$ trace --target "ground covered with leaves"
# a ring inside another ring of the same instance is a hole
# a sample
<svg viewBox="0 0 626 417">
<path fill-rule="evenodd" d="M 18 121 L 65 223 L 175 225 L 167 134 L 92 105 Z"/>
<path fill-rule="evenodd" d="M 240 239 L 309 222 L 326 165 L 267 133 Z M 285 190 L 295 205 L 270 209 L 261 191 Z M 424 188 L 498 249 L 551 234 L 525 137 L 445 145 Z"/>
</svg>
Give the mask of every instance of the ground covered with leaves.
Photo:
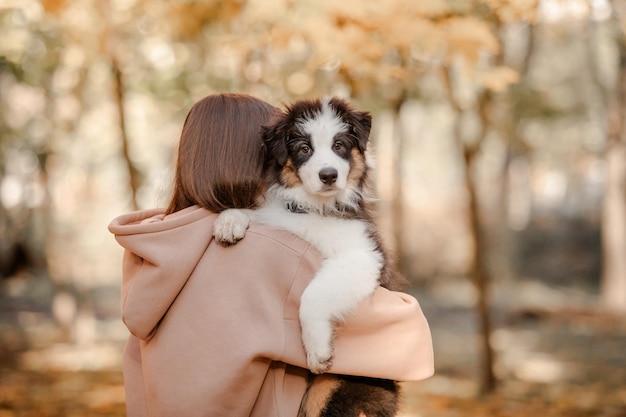
<svg viewBox="0 0 626 417">
<path fill-rule="evenodd" d="M 125 416 L 123 378 L 119 371 L 89 371 L 85 370 L 69 371 L 31 371 L 4 369 L 0 373 L 0 417 L 18 416 L 23 417 L 46 417 Z"/>
<path fill-rule="evenodd" d="M 504 290 L 496 292 L 493 313 L 495 329 L 492 337 L 497 359 L 495 369 L 499 384 L 493 393 L 479 395 L 481 367 L 475 315 L 470 303 L 463 301 L 462 293 L 468 289 L 456 284 L 416 293 L 432 328 L 436 360 L 436 375 L 425 381 L 404 384 L 403 417 L 532 417 L 539 416 L 562 417 L 626 417 L 626 318 L 601 312 L 588 303 L 586 295 L 568 294 L 549 288 L 515 288 L 514 297 Z M 121 338 L 97 340 L 83 345 L 62 343 L 62 334 L 52 330 L 45 320 L 28 318 L 29 328 L 23 328 L 24 319 L 16 322 L 5 310 L 0 321 L 0 340 L 2 344 L 0 368 L 0 417 L 35 417 L 124 416 L 124 393 L 119 361 L 122 345 Z M 18 343 L 21 337 L 30 339 L 28 346 Z M 528 296 L 525 302 L 518 302 L 524 295 Z M 16 334 L 17 325 L 22 326 Z"/>
</svg>

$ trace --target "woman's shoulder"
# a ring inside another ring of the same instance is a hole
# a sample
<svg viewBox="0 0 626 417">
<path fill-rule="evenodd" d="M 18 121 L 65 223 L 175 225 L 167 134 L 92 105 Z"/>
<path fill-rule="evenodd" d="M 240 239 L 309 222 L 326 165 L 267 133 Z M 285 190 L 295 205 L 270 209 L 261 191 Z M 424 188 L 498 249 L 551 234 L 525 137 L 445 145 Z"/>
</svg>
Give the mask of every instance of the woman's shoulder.
<svg viewBox="0 0 626 417">
<path fill-rule="evenodd" d="M 318 257 L 320 256 L 317 251 L 308 241 L 304 240 L 290 232 L 285 230 L 259 223 L 251 223 L 243 239 L 260 246 L 266 246 L 266 245 L 283 247 L 286 251 L 291 252 L 295 255 L 300 256 L 309 256 Z"/>
</svg>

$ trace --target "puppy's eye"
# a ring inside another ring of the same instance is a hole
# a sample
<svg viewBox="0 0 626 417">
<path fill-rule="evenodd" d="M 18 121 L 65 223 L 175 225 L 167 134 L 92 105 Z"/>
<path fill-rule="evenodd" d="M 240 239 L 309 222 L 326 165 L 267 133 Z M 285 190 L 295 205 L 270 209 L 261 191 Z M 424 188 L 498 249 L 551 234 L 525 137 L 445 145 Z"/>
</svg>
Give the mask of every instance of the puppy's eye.
<svg viewBox="0 0 626 417">
<path fill-rule="evenodd" d="M 307 145 L 302 145 L 300 148 L 300 153 L 307 155 L 311 153 L 311 147 Z"/>
<path fill-rule="evenodd" d="M 340 141 L 335 141 L 333 145 L 333 149 L 336 151 L 340 151 L 344 149 L 345 148 L 344 144 Z"/>
</svg>

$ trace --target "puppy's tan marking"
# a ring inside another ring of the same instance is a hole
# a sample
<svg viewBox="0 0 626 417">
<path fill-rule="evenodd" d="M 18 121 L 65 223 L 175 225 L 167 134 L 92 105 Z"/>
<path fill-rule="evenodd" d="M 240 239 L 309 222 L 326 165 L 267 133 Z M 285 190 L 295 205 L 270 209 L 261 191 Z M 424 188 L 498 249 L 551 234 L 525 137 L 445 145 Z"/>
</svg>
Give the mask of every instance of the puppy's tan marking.
<svg viewBox="0 0 626 417">
<path fill-rule="evenodd" d="M 337 378 L 324 375 L 318 375 L 312 382 L 305 395 L 302 401 L 300 411 L 299 409 L 298 417 L 319 417 L 331 396 L 339 386 L 340 382 Z"/>
<path fill-rule="evenodd" d="M 351 149 L 351 164 L 350 171 L 348 176 L 347 183 L 354 186 L 358 185 L 364 176 L 367 169 L 367 167 L 364 155 L 355 148 Z"/>
<path fill-rule="evenodd" d="M 292 188 L 296 186 L 301 184 L 302 182 L 297 174 L 297 170 L 294 166 L 292 161 L 289 158 L 282 169 L 280 174 L 281 180 L 286 187 Z"/>
</svg>

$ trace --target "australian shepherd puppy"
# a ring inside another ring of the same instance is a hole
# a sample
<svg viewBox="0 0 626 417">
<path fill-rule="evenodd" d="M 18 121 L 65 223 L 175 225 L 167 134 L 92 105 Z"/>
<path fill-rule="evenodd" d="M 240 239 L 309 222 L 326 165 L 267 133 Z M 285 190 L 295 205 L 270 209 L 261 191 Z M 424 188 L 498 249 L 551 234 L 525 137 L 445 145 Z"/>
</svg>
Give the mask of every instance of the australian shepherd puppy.
<svg viewBox="0 0 626 417">
<path fill-rule="evenodd" d="M 255 210 L 227 210 L 221 213 L 214 226 L 214 234 L 217 240 L 225 244 L 233 244 L 243 237 L 251 220 L 285 229 L 310 242 L 324 257 L 322 265 L 302 295 L 299 313 L 308 368 L 316 374 L 322 374 L 330 367 L 333 355 L 334 327 L 379 285 L 398 290 L 403 280 L 391 269 L 368 207 L 368 176 L 370 169 L 366 152 L 371 128 L 371 115 L 355 109 L 339 97 L 320 100 L 301 100 L 290 105 L 271 124 L 263 128 L 263 138 L 267 151 L 266 171 L 269 183 L 263 205 Z M 314 377 L 301 404 L 300 416 L 313 417 L 326 416 L 395 416 L 398 405 L 398 385 L 394 381 L 324 374 Z"/>
</svg>

